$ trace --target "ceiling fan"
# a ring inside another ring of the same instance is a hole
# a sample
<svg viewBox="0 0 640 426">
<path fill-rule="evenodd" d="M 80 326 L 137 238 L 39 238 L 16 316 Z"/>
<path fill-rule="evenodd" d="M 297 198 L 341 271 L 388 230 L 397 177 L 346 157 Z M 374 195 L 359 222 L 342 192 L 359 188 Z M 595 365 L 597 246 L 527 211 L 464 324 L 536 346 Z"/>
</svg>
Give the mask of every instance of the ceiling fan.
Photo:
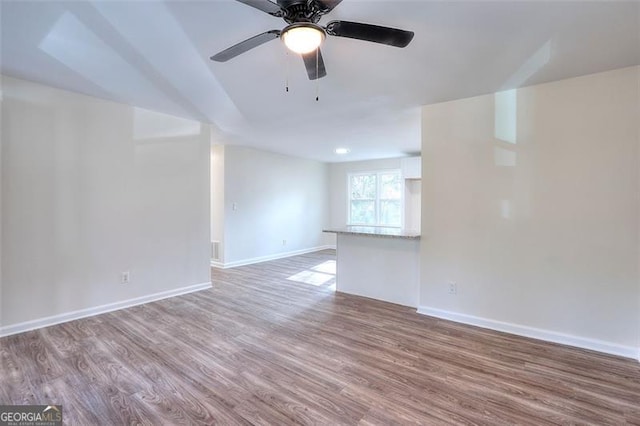
<svg viewBox="0 0 640 426">
<path fill-rule="evenodd" d="M 277 0 L 277 4 L 268 0 L 235 0 L 260 10 L 275 17 L 283 18 L 288 25 L 281 30 L 271 30 L 257 35 L 228 48 L 209 58 L 218 62 L 225 62 L 247 51 L 276 38 L 281 38 L 287 47 L 294 52 L 301 54 L 310 80 L 321 78 L 327 74 L 320 49 L 320 45 L 327 35 L 363 40 L 402 48 L 407 46 L 413 38 L 414 33 L 410 31 L 362 23 L 346 21 L 331 21 L 324 27 L 318 24 L 322 16 L 332 11 L 343 0 Z"/>
</svg>

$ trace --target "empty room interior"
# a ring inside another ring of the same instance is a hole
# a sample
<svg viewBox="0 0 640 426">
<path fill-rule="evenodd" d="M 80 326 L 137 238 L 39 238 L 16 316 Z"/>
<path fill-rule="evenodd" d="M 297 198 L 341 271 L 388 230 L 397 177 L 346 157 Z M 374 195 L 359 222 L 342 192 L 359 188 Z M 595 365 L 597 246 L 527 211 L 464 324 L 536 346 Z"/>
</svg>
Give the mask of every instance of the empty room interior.
<svg viewBox="0 0 640 426">
<path fill-rule="evenodd" d="M 640 424 L 640 1 L 466 1 L 342 0 L 0 1 L 0 424 L 23 424 L 28 412 L 59 424 L 384 425 Z"/>
</svg>

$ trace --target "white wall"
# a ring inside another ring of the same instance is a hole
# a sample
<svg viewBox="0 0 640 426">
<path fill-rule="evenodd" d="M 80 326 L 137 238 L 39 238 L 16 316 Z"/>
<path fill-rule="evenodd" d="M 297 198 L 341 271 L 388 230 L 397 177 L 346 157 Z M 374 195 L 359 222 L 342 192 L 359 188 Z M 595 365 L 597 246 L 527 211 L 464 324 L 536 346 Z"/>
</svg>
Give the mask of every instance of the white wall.
<svg viewBox="0 0 640 426">
<path fill-rule="evenodd" d="M 226 145 L 224 151 L 224 264 L 228 266 L 321 247 L 326 244 L 326 238 L 321 231 L 327 225 L 328 206 L 328 171 L 325 163 L 297 158 L 234 145 Z"/>
<path fill-rule="evenodd" d="M 347 182 L 349 172 L 350 173 L 394 169 L 401 169 L 401 158 L 335 163 L 330 163 L 329 168 L 330 202 L 330 227 L 343 227 L 347 225 L 348 213 L 348 205 Z"/>
<path fill-rule="evenodd" d="M 225 157 L 225 145 L 213 144 L 211 148 L 211 203 L 210 207 L 211 213 L 211 239 L 212 245 L 217 242 L 217 259 L 212 252 L 212 261 L 220 263 L 224 258 L 224 207 L 225 193 L 224 189 Z"/>
<path fill-rule="evenodd" d="M 3 76 L 2 129 L 2 302 L 0 320 L 4 331 L 21 323 L 112 304 L 210 282 L 209 249 L 209 127 L 198 123 Z M 127 270 L 131 272 L 131 284 L 120 284 L 120 273 Z"/>
<path fill-rule="evenodd" d="M 421 179 L 406 179 L 404 183 L 404 223 L 403 227 L 408 230 L 412 230 L 420 233 L 421 229 L 421 214 L 422 192 L 422 186 Z"/>
<path fill-rule="evenodd" d="M 640 67 L 633 67 L 495 94 L 423 107 L 423 211 L 421 254 L 421 303 L 423 312 L 635 357 L 640 346 L 639 206 L 639 88 Z M 457 281 L 458 295 L 447 294 L 448 281 Z"/>
</svg>

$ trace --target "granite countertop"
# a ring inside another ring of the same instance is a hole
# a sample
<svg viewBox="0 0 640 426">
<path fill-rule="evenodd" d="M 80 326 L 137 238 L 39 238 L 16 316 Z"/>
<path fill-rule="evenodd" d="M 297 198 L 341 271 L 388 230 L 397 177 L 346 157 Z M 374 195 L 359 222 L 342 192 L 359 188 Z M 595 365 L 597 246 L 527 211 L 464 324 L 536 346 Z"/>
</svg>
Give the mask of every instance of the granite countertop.
<svg viewBox="0 0 640 426">
<path fill-rule="evenodd" d="M 400 229 L 400 228 L 375 227 L 369 226 L 347 226 L 340 228 L 334 228 L 324 229 L 323 232 L 354 235 L 368 236 L 390 238 L 413 239 L 420 239 L 420 233 L 416 231 Z"/>
</svg>

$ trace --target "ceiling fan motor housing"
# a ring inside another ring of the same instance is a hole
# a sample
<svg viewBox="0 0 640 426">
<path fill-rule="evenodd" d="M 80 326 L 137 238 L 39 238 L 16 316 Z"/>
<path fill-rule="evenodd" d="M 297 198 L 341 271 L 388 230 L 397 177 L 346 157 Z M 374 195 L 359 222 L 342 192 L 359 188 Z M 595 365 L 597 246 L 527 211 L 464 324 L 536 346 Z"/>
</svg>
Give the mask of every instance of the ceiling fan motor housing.
<svg viewBox="0 0 640 426">
<path fill-rule="evenodd" d="M 323 12 L 315 1 L 291 1 L 289 2 L 284 2 L 280 3 L 284 11 L 283 19 L 290 24 L 302 22 L 318 23 L 323 13 Z"/>
</svg>

